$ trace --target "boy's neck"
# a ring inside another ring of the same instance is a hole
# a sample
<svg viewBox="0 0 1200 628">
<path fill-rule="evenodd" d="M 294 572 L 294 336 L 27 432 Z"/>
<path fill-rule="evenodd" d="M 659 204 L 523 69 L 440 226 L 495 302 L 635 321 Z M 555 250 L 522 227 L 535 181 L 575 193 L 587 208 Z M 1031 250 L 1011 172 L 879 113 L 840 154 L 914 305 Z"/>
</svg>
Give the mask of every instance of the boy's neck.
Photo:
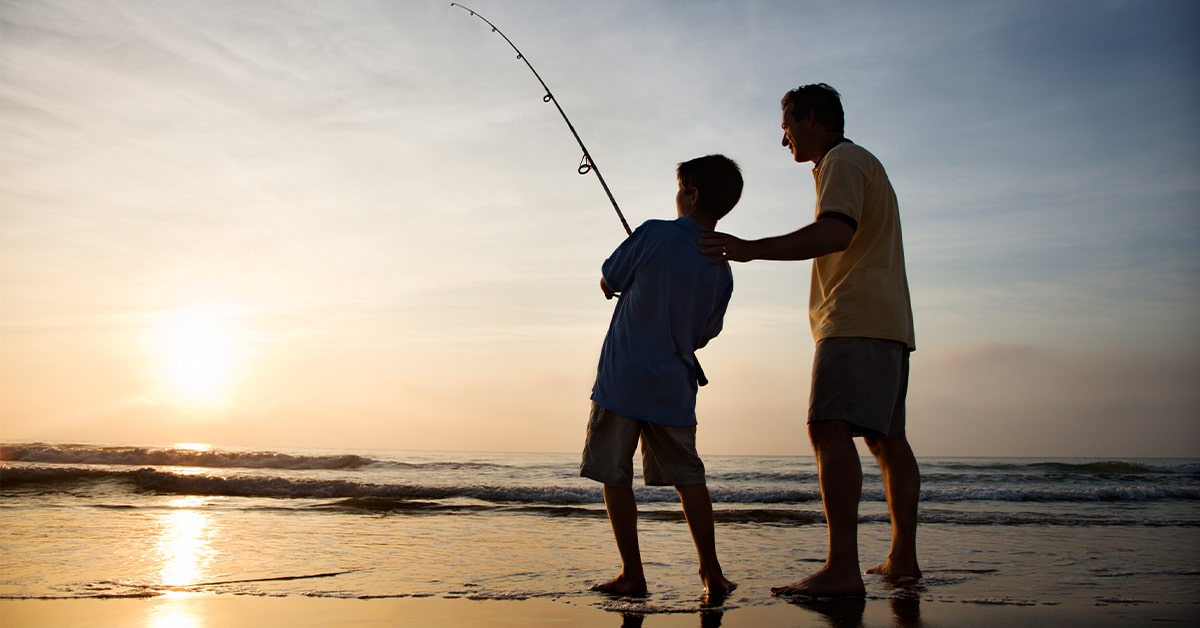
<svg viewBox="0 0 1200 628">
<path fill-rule="evenodd" d="M 717 223 L 718 222 L 699 212 L 692 212 L 687 214 L 682 214 L 681 217 L 687 217 L 706 229 L 711 230 L 715 230 Z"/>
</svg>

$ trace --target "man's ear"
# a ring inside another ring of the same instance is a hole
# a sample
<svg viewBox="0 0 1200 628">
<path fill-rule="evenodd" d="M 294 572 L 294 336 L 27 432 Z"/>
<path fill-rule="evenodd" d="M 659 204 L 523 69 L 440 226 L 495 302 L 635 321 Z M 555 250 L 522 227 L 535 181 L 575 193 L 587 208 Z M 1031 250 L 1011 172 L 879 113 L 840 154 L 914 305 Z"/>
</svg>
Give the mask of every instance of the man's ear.
<svg viewBox="0 0 1200 628">
<path fill-rule="evenodd" d="M 694 186 L 686 187 L 684 191 L 689 200 L 692 207 L 694 208 L 698 207 L 698 201 L 700 194 L 700 192 L 698 188 Z"/>
</svg>

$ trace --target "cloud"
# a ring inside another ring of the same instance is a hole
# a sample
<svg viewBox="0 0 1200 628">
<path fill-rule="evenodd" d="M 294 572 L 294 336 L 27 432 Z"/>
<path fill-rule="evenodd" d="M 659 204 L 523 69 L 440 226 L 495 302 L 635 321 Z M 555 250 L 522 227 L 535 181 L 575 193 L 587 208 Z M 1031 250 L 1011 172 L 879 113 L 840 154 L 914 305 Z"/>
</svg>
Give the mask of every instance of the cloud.
<svg viewBox="0 0 1200 628">
<path fill-rule="evenodd" d="M 266 425 L 293 389 L 308 393 L 305 416 L 362 414 L 363 434 L 389 413 L 399 389 L 437 416 L 440 388 L 482 380 L 498 368 L 514 379 L 480 386 L 490 404 L 449 398 L 458 425 L 498 416 L 534 448 L 574 449 L 574 434 L 534 443 L 540 427 L 584 403 L 607 312 L 594 286 L 598 266 L 623 235 L 594 176 L 575 176 L 578 148 L 531 74 L 485 24 L 444 2 L 45 2 L 4 4 L 0 94 L 0 327 L 12 376 L 3 388 L 7 408 L 28 407 L 30 431 L 56 415 L 75 417 L 140 391 L 144 366 L 130 343 L 144 314 L 207 298 L 247 309 L 271 342 L 253 407 Z M 850 135 L 881 156 L 900 195 L 918 330 L 913 399 L 925 441 L 944 453 L 1028 452 L 1032 444 L 1004 428 L 1062 438 L 1061 451 L 1085 451 L 1085 416 L 1119 435 L 1122 414 L 1153 416 L 1180 431 L 1173 417 L 1195 409 L 1195 394 L 1168 375 L 1177 368 L 1193 376 L 1200 347 L 1197 197 L 1197 45 L 1187 28 L 1198 11 L 1191 3 L 1166 1 L 1152 5 L 1020 2 L 913 7 L 882 2 L 860 7 L 716 2 L 499 3 L 477 6 L 527 53 L 571 117 L 631 224 L 671 215 L 676 161 L 719 151 L 740 161 L 748 184 L 742 203 L 721 228 L 749 238 L 790 232 L 812 219 L 812 176 L 779 148 L 779 96 L 801 82 L 828 80 L 845 94 Z M 806 323 L 808 265 L 760 263 L 735 268 L 737 286 L 723 338 L 706 350 L 714 383 L 700 401 L 711 441 L 747 453 L 805 450 L 803 419 L 811 345 Z M 454 447 L 455 429 L 428 428 L 430 446 Z M 569 370 L 571 382 L 546 395 L 534 383 Z M 1125 441 L 1145 452 L 1158 441 L 1137 432 Z"/>
<path fill-rule="evenodd" d="M 1200 390 L 1194 384 L 1200 380 L 1200 357 L 1175 357 L 1133 352 L 1073 352 L 1018 345 L 983 345 L 952 353 L 929 355 L 914 354 L 908 409 L 911 439 L 922 453 L 938 455 L 1073 456 L 1161 456 L 1192 457 L 1200 455 Z"/>
</svg>

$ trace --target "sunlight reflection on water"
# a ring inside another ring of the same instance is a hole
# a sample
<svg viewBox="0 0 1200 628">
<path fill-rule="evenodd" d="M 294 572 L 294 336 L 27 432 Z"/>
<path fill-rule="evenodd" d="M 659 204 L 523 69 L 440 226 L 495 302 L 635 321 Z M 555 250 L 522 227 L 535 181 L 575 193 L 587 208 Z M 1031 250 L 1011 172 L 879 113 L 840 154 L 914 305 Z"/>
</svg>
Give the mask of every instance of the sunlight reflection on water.
<svg viewBox="0 0 1200 628">
<path fill-rule="evenodd" d="M 199 628 L 202 624 L 202 620 L 198 617 L 185 611 L 174 608 L 166 608 L 163 613 L 150 617 L 148 624 L 151 628 Z"/>
<path fill-rule="evenodd" d="M 185 497 L 170 501 L 171 511 L 160 518 L 156 555 L 161 564 L 159 584 L 167 586 L 183 586 L 203 582 L 209 574 L 207 569 L 217 552 L 211 544 L 211 523 L 208 515 L 196 509 L 204 501 L 200 497 Z M 169 592 L 167 597 L 180 597 L 190 595 L 185 592 Z"/>
</svg>

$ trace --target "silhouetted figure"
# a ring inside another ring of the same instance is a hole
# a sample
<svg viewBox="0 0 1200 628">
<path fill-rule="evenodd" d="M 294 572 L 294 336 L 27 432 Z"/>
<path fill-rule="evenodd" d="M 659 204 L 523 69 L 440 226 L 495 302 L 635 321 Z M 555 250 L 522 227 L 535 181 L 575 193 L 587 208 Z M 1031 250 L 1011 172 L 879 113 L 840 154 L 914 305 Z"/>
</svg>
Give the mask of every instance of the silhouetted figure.
<svg viewBox="0 0 1200 628">
<path fill-rule="evenodd" d="M 892 545 L 887 560 L 867 572 L 904 577 L 920 577 L 916 548 L 917 509 L 920 484 L 919 469 L 905 434 L 905 398 L 908 385 L 909 355 L 915 348 L 912 311 L 907 282 L 897 199 L 882 164 L 871 153 L 843 137 L 844 116 L 838 92 L 824 83 L 791 89 L 782 100 L 782 144 L 798 163 L 813 161 L 817 195 L 815 222 L 789 234 L 751 241 L 720 233 L 707 234 L 699 241 L 714 263 L 729 261 L 813 259 L 809 311 L 810 325 L 816 342 L 808 420 L 809 435 L 815 452 L 829 537 L 827 561 L 816 573 L 787 586 L 771 589 L 775 595 L 865 595 L 857 547 L 857 513 L 862 487 L 861 464 L 852 438 L 861 436 L 880 464 L 892 525 Z"/>
<path fill-rule="evenodd" d="M 638 540 L 636 499 L 632 488 L 633 456 L 640 440 L 645 484 L 676 487 L 699 557 L 701 579 L 708 593 L 726 593 L 737 585 L 725 578 L 716 554 L 713 513 L 703 465 L 696 449 L 696 401 L 699 372 L 694 353 L 720 332 L 732 291 L 732 274 L 727 264 L 710 265 L 695 243 L 703 232 L 710 230 L 737 204 L 744 184 L 737 164 L 721 155 L 710 155 L 678 164 L 677 220 L 647 220 L 602 265 L 601 289 L 608 299 L 620 293 L 601 351 L 580 474 L 603 483 L 604 500 L 622 562 L 621 572 L 610 581 L 592 586 L 592 590 L 618 595 L 644 595 L 647 589 Z"/>
</svg>

